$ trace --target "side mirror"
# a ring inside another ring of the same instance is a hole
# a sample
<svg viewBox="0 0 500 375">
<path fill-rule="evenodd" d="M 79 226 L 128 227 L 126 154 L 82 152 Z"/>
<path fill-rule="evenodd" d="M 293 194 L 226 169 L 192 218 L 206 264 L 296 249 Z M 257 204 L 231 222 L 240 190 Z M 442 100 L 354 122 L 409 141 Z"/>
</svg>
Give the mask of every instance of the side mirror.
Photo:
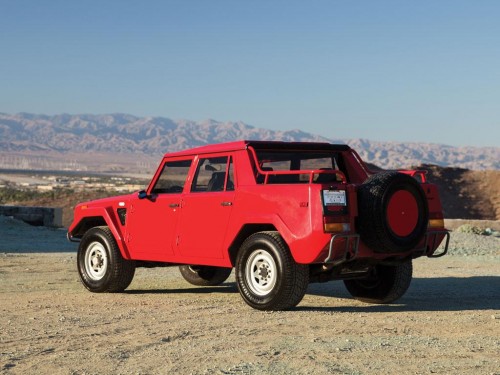
<svg viewBox="0 0 500 375">
<path fill-rule="evenodd" d="M 138 195 L 138 199 L 143 199 L 148 198 L 148 195 L 146 191 L 144 190 L 140 190 L 142 191 L 139 191 Z"/>
</svg>

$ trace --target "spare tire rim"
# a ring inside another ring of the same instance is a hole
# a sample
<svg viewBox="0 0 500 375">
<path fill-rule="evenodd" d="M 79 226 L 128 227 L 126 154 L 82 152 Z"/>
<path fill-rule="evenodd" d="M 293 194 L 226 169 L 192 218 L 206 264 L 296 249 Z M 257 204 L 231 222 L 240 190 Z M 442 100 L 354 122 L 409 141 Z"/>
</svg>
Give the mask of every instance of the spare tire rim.
<svg viewBox="0 0 500 375">
<path fill-rule="evenodd" d="M 390 196 L 387 206 L 386 217 L 389 228 L 394 234 L 400 237 L 406 237 L 412 234 L 418 225 L 419 217 L 419 209 L 417 201 L 414 195 L 410 191 L 404 190 L 398 190 Z"/>
<path fill-rule="evenodd" d="M 275 261 L 271 254 L 264 250 L 259 249 L 252 252 L 249 257 L 245 267 L 245 276 L 248 286 L 253 293 L 260 296 L 264 296 L 270 293 L 273 289 L 277 280 L 277 269 Z"/>
<path fill-rule="evenodd" d="M 89 277 L 93 280 L 97 281 L 103 278 L 106 272 L 108 265 L 108 259 L 106 250 L 103 245 L 99 242 L 93 242 L 86 248 L 85 259 L 85 269 Z"/>
</svg>

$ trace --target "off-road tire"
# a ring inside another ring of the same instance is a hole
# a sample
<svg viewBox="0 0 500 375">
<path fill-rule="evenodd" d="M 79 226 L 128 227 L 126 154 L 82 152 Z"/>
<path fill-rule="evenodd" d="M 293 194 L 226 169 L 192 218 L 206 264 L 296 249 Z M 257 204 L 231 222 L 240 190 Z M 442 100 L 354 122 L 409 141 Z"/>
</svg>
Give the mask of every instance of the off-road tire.
<svg viewBox="0 0 500 375">
<path fill-rule="evenodd" d="M 278 232 L 272 231 L 254 233 L 245 240 L 238 252 L 235 269 L 237 286 L 244 301 L 253 308 L 261 310 L 285 310 L 295 307 L 302 299 L 306 291 L 309 281 L 309 269 L 307 265 L 297 264 L 294 260 L 285 242 Z"/>
<path fill-rule="evenodd" d="M 404 295 L 410 285 L 412 277 L 412 262 L 408 261 L 398 265 L 376 265 L 370 277 L 364 279 L 344 280 L 344 284 L 349 292 L 354 298 L 364 302 L 380 304 L 392 303 Z"/>
<path fill-rule="evenodd" d="M 78 249 L 77 258 L 77 266 L 81 281 L 86 288 L 92 292 L 120 292 L 126 289 L 132 281 L 135 273 L 135 262 L 123 258 L 116 242 L 110 230 L 106 225 L 92 228 L 86 232 L 81 241 Z"/>
<path fill-rule="evenodd" d="M 423 238 L 427 230 L 429 216 L 427 199 L 425 193 L 419 183 L 411 176 L 402 173 L 392 172 L 383 172 L 370 176 L 358 189 L 358 212 L 357 227 L 362 241 L 376 252 L 383 253 L 393 253 L 404 252 L 415 248 Z M 409 198 L 418 211 L 415 223 L 406 234 L 397 234 L 391 227 L 388 215 L 388 207 L 392 198 L 402 191 Z"/>
<path fill-rule="evenodd" d="M 179 267 L 180 273 L 186 281 L 193 285 L 200 286 L 214 286 L 219 285 L 223 283 L 227 280 L 231 273 L 232 269 L 230 268 L 215 267 L 209 266 L 194 266 L 184 265 Z"/>
</svg>

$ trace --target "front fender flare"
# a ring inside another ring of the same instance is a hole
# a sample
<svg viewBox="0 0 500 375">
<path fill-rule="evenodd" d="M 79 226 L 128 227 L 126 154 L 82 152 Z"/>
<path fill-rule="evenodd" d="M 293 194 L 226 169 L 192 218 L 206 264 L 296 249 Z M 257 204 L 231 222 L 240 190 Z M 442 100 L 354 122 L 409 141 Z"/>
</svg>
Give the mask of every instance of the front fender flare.
<svg viewBox="0 0 500 375">
<path fill-rule="evenodd" d="M 103 208 L 105 207 L 95 207 L 83 208 L 79 207 L 75 212 L 75 218 L 67 233 L 68 240 L 76 242 L 80 240 L 88 229 L 95 226 L 102 225 L 108 226 L 113 236 L 124 259 L 131 259 L 121 226 L 118 219 L 114 213 L 111 207 Z"/>
</svg>

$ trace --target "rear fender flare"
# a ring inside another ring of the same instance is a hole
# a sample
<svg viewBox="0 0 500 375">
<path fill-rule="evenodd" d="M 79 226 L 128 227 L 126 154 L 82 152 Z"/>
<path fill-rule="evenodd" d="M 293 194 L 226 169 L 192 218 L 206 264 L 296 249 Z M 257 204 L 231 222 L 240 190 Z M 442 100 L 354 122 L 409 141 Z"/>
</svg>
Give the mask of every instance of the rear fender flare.
<svg viewBox="0 0 500 375">
<path fill-rule="evenodd" d="M 290 229 L 278 215 L 274 214 L 265 217 L 260 216 L 258 217 L 246 217 L 247 223 L 241 224 L 240 228 L 228 246 L 229 258 L 233 266 L 235 265 L 236 257 L 239 248 L 246 238 L 257 232 L 264 231 L 277 231 L 289 247 L 292 256 L 295 260 L 294 253 L 294 237 Z"/>
</svg>

